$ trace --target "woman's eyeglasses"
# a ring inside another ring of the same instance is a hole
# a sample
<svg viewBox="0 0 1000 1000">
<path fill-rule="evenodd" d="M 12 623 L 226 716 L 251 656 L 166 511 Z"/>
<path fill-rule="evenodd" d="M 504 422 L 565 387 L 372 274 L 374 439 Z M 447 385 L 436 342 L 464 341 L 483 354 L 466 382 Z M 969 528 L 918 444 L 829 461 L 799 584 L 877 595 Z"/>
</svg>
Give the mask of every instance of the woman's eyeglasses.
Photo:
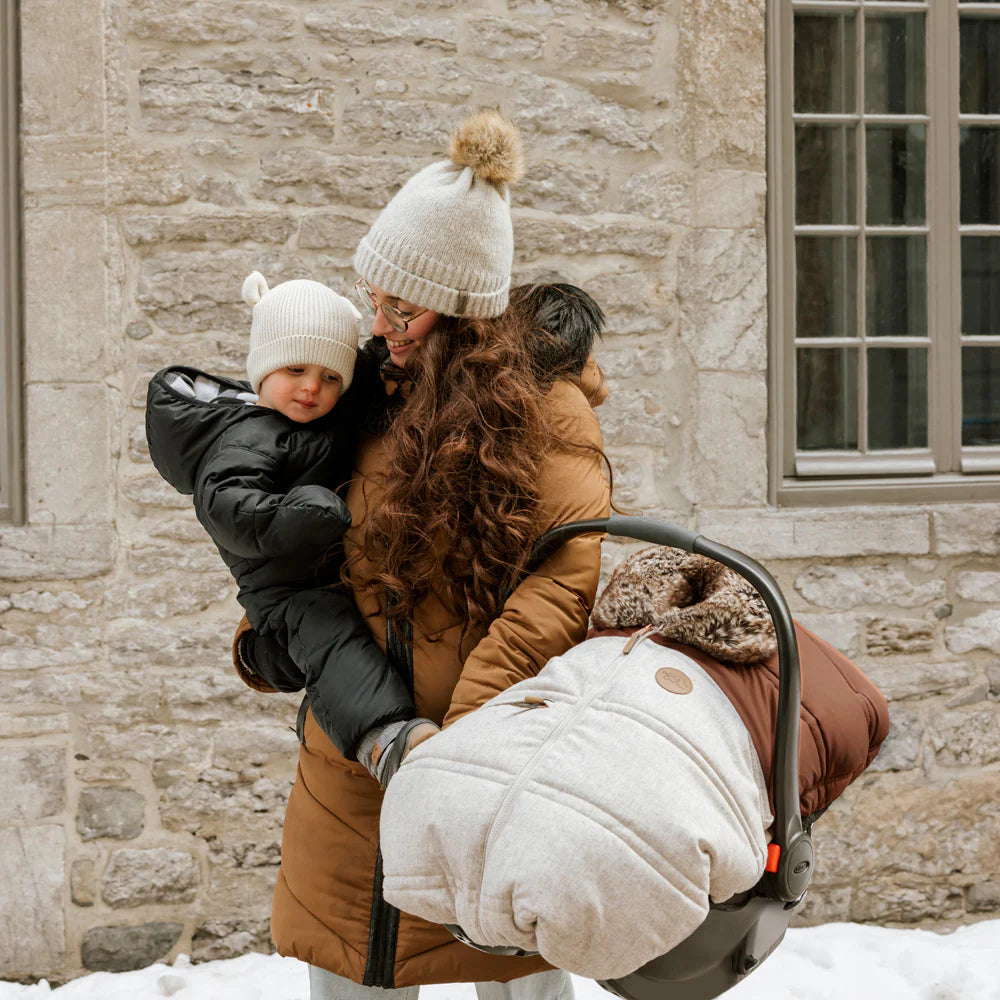
<svg viewBox="0 0 1000 1000">
<path fill-rule="evenodd" d="M 385 318 L 393 329 L 400 333 L 406 333 L 409 323 L 427 311 L 427 309 L 422 309 L 405 314 L 396 308 L 380 300 L 374 291 L 364 278 L 360 278 L 353 286 L 359 300 L 369 313 L 373 317 L 379 309 Z"/>
</svg>

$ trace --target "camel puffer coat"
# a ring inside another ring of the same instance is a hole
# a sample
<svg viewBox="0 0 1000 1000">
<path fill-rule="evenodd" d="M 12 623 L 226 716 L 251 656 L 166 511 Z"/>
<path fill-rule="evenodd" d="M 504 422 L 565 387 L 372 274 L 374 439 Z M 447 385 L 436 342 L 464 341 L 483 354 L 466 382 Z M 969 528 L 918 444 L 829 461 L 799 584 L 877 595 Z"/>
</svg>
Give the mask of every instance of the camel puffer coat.
<svg viewBox="0 0 1000 1000">
<path fill-rule="evenodd" d="M 339 754 L 309 712 L 305 716 L 297 777 L 288 802 L 283 832 L 282 861 L 275 892 L 271 929 L 277 950 L 366 985 L 391 987 L 450 982 L 507 981 L 550 968 L 542 959 L 487 956 L 459 942 L 443 927 L 402 913 L 383 900 L 379 821 L 383 792 L 362 765 Z M 463 633 L 463 620 L 432 595 L 418 608 L 412 626 L 412 646 L 394 642 L 390 654 L 411 683 L 417 714 L 447 726 L 515 683 L 536 674 L 546 662 L 584 639 L 600 570 L 600 536 L 588 536 L 568 543 L 519 584 L 485 634 Z M 552 433 L 552 449 L 543 459 L 539 480 L 541 532 L 564 522 L 608 516 L 610 498 L 600 453 L 602 439 L 593 409 L 606 396 L 598 367 L 589 364 L 579 382 L 557 381 L 546 397 L 546 414 Z M 349 553 L 363 543 L 366 516 L 378 475 L 386 466 L 384 438 L 362 442 L 346 499 L 354 523 L 344 540 Z M 358 593 L 358 604 L 380 646 L 387 648 L 386 622 L 374 600 Z"/>
</svg>

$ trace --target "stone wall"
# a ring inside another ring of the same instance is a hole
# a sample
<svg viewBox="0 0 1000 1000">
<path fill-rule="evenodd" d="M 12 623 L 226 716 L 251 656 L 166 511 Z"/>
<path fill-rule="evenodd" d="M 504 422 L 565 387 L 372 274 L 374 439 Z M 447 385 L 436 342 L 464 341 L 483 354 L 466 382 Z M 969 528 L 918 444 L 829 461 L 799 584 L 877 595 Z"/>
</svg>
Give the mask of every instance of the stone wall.
<svg viewBox="0 0 1000 1000">
<path fill-rule="evenodd" d="M 622 505 L 683 522 L 767 562 L 802 619 L 858 659 L 892 698 L 893 734 L 872 770 L 817 827 L 820 870 L 806 917 L 942 925 L 1000 914 L 1000 593 L 998 504 L 781 510 L 767 508 L 764 0 L 402 0 L 388 5 L 275 0 L 228 4 L 197 0 L 21 0 L 25 203 L 27 525 L 0 529 L 0 662 L 5 694 L 0 723 L 0 977 L 65 979 L 89 969 L 131 968 L 182 951 L 201 961 L 269 947 L 267 925 L 283 807 L 295 769 L 294 697 L 252 694 L 228 668 L 228 641 L 239 613 L 229 579 L 188 508 L 154 473 L 144 447 L 142 404 L 148 375 L 170 361 L 240 375 L 249 327 L 239 285 L 253 267 L 273 281 L 309 275 L 346 290 L 356 241 L 403 178 L 442 154 L 450 128 L 469 108 L 498 103 L 524 128 L 530 172 L 514 193 L 517 279 L 561 277 L 585 285 L 607 309 L 610 329 L 599 354 L 614 394 L 600 413 Z"/>
</svg>

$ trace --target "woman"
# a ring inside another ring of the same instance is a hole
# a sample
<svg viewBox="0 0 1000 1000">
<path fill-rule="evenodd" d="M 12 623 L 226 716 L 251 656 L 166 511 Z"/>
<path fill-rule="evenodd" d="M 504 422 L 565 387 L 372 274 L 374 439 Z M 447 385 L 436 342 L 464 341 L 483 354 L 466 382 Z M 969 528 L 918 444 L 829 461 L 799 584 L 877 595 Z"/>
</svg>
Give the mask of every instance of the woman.
<svg viewBox="0 0 1000 1000">
<path fill-rule="evenodd" d="M 515 127 L 491 110 L 465 121 L 453 139 L 449 159 L 423 168 L 395 195 L 357 248 L 358 294 L 373 313 L 373 342 L 381 353 L 347 498 L 354 524 L 345 540 L 346 575 L 368 628 L 406 684 L 408 699 L 380 700 L 353 757 L 332 743 L 316 715 L 338 716 L 341 704 L 358 727 L 364 712 L 349 681 L 329 682 L 304 719 L 298 777 L 289 798 L 271 930 L 279 952 L 311 963 L 312 998 L 368 998 L 371 985 L 397 991 L 410 1000 L 421 983 L 475 981 L 481 999 L 561 1000 L 572 995 L 569 977 L 536 959 L 489 956 L 456 941 L 446 929 L 397 912 L 382 900 L 378 827 L 382 785 L 409 749 L 583 639 L 599 576 L 600 542 L 598 537 L 574 539 L 523 580 L 524 565 L 534 539 L 559 522 L 607 516 L 609 504 L 599 429 L 589 399 L 601 397 L 596 366 L 546 385 L 532 374 L 532 330 L 524 310 L 508 306 L 513 243 L 507 188 L 520 174 L 520 145 Z M 252 649 L 241 667 L 256 668 Z"/>
</svg>

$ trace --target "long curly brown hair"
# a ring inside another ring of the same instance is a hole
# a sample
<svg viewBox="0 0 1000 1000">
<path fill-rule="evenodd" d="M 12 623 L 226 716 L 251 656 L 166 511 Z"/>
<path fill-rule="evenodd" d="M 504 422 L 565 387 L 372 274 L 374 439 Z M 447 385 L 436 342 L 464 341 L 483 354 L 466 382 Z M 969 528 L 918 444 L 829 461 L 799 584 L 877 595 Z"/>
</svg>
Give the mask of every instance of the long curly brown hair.
<svg viewBox="0 0 1000 1000">
<path fill-rule="evenodd" d="M 417 605 L 432 591 L 462 617 L 466 628 L 484 628 L 496 616 L 506 593 L 516 582 L 539 532 L 537 480 L 542 456 L 556 444 L 547 431 L 542 402 L 547 386 L 538 382 L 529 348 L 533 328 L 524 310 L 513 308 L 494 320 L 442 317 L 413 360 L 413 387 L 405 406 L 399 407 L 385 436 L 386 469 L 366 516 L 364 546 L 351 563 L 367 560 L 370 569 L 358 583 L 381 594 L 383 607 L 397 620 L 410 620 Z"/>
</svg>

